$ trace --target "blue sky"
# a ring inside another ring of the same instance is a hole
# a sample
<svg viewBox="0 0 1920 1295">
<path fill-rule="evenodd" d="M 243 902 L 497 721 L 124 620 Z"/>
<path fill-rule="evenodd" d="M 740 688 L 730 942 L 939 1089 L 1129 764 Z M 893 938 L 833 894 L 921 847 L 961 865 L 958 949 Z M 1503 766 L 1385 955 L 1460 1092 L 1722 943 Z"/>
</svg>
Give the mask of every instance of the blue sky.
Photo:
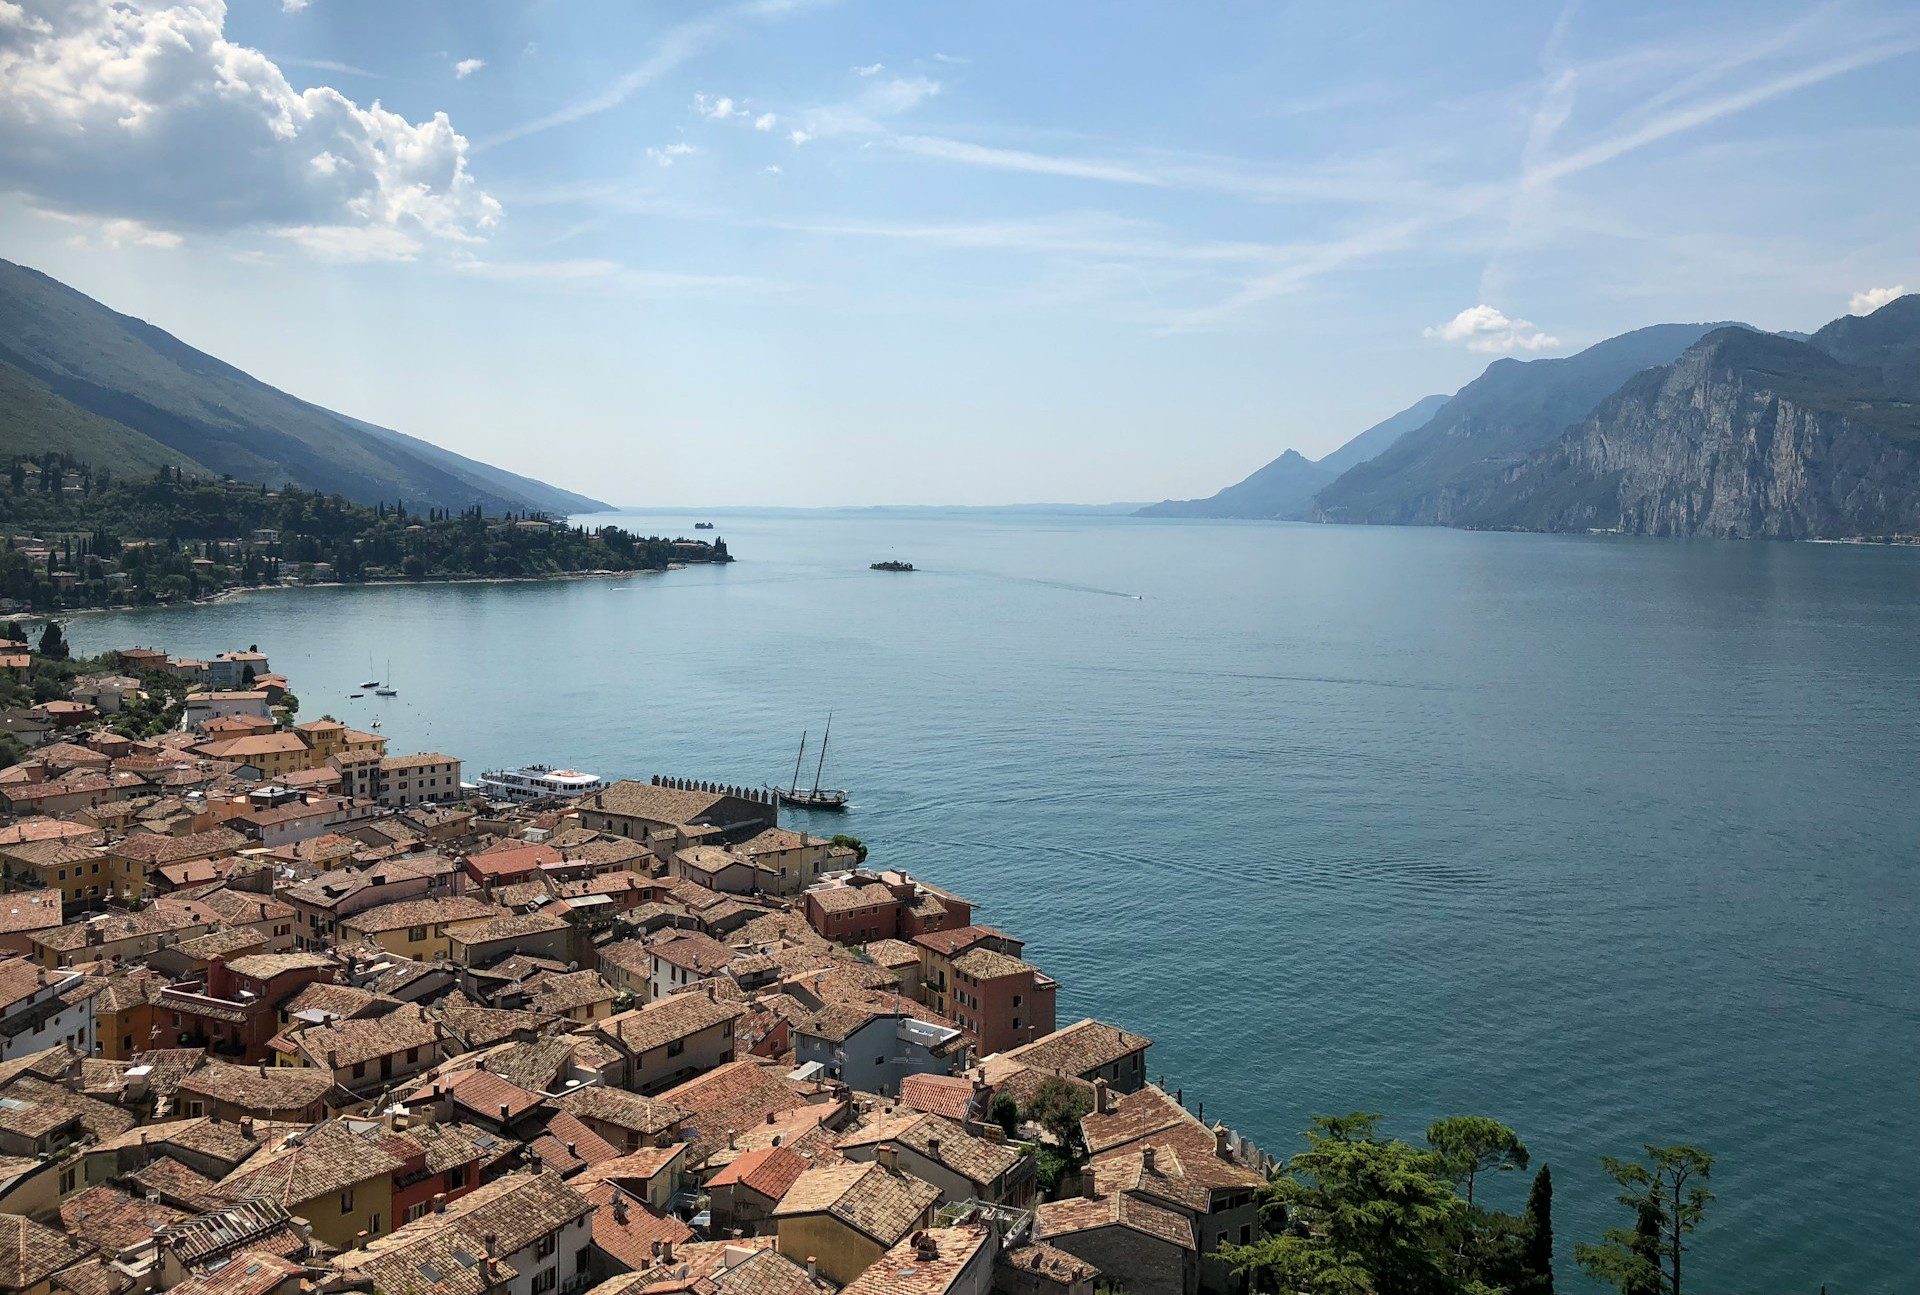
<svg viewBox="0 0 1920 1295">
<path fill-rule="evenodd" d="M 1920 13 L 1911 4 L 1136 4 L 755 0 L 735 3 L 447 0 L 0 0 L 0 255 L 33 265 L 299 395 L 555 482 L 632 504 L 1104 501 L 1209 493 L 1291 446 L 1314 456 L 1426 393 L 1458 388 L 1498 355 L 1553 356 L 1653 321 L 1731 318 L 1806 329 L 1920 279 L 1913 212 L 1920 207 Z"/>
</svg>

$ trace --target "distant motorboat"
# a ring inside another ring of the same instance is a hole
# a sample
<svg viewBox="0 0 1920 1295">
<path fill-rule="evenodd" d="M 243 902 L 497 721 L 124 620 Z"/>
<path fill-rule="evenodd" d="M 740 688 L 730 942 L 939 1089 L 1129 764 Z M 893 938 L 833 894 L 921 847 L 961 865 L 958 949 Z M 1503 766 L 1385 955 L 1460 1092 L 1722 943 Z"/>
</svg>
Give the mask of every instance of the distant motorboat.
<svg viewBox="0 0 1920 1295">
<path fill-rule="evenodd" d="M 915 570 L 913 563 L 893 560 L 870 563 L 870 570 L 894 572 L 911 572 Z"/>
<path fill-rule="evenodd" d="M 363 698 L 365 694 L 364 692 L 355 692 L 348 695 L 352 699 L 356 699 Z"/>
<path fill-rule="evenodd" d="M 716 528 L 713 523 L 704 521 L 695 523 L 694 529 L 699 530 L 712 530 Z"/>
</svg>

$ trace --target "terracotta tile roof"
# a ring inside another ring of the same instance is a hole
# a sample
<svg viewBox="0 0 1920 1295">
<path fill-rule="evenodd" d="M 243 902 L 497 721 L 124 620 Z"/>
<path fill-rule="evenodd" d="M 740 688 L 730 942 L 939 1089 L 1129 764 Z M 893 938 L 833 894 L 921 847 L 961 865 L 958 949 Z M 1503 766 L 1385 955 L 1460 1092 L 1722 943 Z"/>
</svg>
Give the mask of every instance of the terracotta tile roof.
<svg viewBox="0 0 1920 1295">
<path fill-rule="evenodd" d="M 178 837 L 149 832 L 137 832 L 108 847 L 108 852 L 120 857 L 160 866 L 195 857 L 205 857 L 237 851 L 250 845 L 249 839 L 235 831 L 224 827 Z"/>
<path fill-rule="evenodd" d="M 780 1200 L 810 1164 L 802 1155 L 784 1147 L 768 1147 L 746 1153 L 736 1158 L 708 1182 L 709 1188 L 741 1184 L 773 1202 Z"/>
<path fill-rule="evenodd" d="M 314 952 L 288 952 L 284 953 L 255 955 L 229 960 L 226 965 L 229 971 L 237 975 L 260 980 L 270 980 L 280 975 L 295 971 L 326 968 L 338 965 L 337 960 L 330 955 Z"/>
<path fill-rule="evenodd" d="M 1080 1197 L 1045 1203 L 1037 1207 L 1033 1236 L 1041 1242 L 1079 1233 L 1109 1227 L 1120 1227 L 1187 1250 L 1197 1249 L 1192 1225 L 1183 1215 L 1127 1194 L 1113 1193 L 1094 1199 Z"/>
<path fill-rule="evenodd" d="M 57 889 L 36 889 L 14 892 L 0 897 L 0 933 L 15 934 L 44 930 L 60 926 L 62 922 L 62 892 Z"/>
<path fill-rule="evenodd" d="M 653 1260 L 655 1243 L 681 1244 L 692 1239 L 693 1232 L 677 1218 L 656 1213 L 643 1202 L 610 1183 L 603 1182 L 590 1187 L 585 1194 L 594 1206 L 592 1233 L 594 1245 L 620 1264 L 635 1269 L 646 1267 Z"/>
<path fill-rule="evenodd" d="M 685 826 L 711 810 L 725 798 L 722 794 L 678 790 L 623 779 L 580 801 L 583 810 L 636 817 L 652 822 Z"/>
<path fill-rule="evenodd" d="M 86 1258 L 92 1251 L 92 1247 L 20 1215 L 0 1214 L 0 1288 L 24 1291 L 30 1290 L 57 1272 Z"/>
<path fill-rule="evenodd" d="M 767 1122 L 768 1118 L 807 1104 L 805 1097 L 784 1081 L 780 1073 L 749 1059 L 728 1063 L 689 1080 L 662 1094 L 661 1099 L 685 1111 L 685 1127 L 696 1135 L 690 1157 L 695 1164 L 703 1162 L 714 1149 L 725 1144 L 728 1136 Z"/>
<path fill-rule="evenodd" d="M 570 1112 L 562 1111 L 549 1122 L 545 1131 L 528 1143 L 528 1150 L 535 1163 L 543 1168 L 568 1176 L 591 1165 L 616 1159 L 620 1151 Z"/>
<path fill-rule="evenodd" d="M 87 1189 L 62 1201 L 60 1208 L 60 1218 L 69 1232 L 91 1246 L 114 1255 L 151 1241 L 154 1231 L 190 1218 L 187 1212 L 132 1196 L 116 1188 L 102 1185 Z"/>
<path fill-rule="evenodd" d="M 211 1060 L 206 1066 L 181 1080 L 177 1091 L 192 1094 L 208 1101 L 223 1101 L 237 1105 L 258 1115 L 301 1111 L 322 1100 L 333 1087 L 331 1075 L 323 1070 L 282 1066 L 246 1066 Z"/>
<path fill-rule="evenodd" d="M 483 1289 L 504 1284 L 514 1270 L 503 1262 L 492 1284 L 480 1270 L 486 1247 L 483 1238 L 492 1234 L 496 1255 L 509 1255 L 589 1214 L 592 1204 L 554 1173 L 519 1172 L 499 1178 L 447 1203 L 446 1213 L 430 1213 L 359 1249 L 336 1257 L 335 1266 L 346 1273 L 367 1275 L 380 1295 L 478 1295 Z"/>
<path fill-rule="evenodd" d="M 519 1143 L 496 1135 L 480 1127 L 455 1121 L 416 1125 L 408 1129 L 404 1136 L 417 1145 L 424 1154 L 426 1169 L 431 1173 L 442 1173 L 456 1166 L 490 1163 L 518 1148 Z"/>
<path fill-rule="evenodd" d="M 382 771 L 396 771 L 460 763 L 458 758 L 438 753 L 415 753 L 417 754 L 382 759 L 381 764 Z"/>
<path fill-rule="evenodd" d="M 416 1049 L 432 1050 L 439 1041 L 438 1024 L 422 1009 L 411 1005 L 378 1016 L 336 1020 L 325 1026 L 306 1026 L 288 1037 L 309 1065 L 333 1070 Z"/>
<path fill-rule="evenodd" d="M 158 900 L 138 913 L 116 914 L 70 923 L 31 938 L 36 945 L 57 952 L 69 952 L 87 947 L 87 931 L 95 928 L 102 933 L 103 942 L 110 943 L 124 939 L 183 930 L 188 927 L 213 925 L 218 919 L 212 913 L 196 913 L 185 907 L 190 901 Z"/>
<path fill-rule="evenodd" d="M 216 1183 L 174 1157 L 163 1155 L 155 1158 L 139 1169 L 125 1176 L 124 1180 L 143 1190 L 157 1192 L 162 1201 L 175 1204 L 179 1208 L 197 1213 L 220 1209 L 228 1203 Z"/>
<path fill-rule="evenodd" d="M 351 1131 L 343 1122 L 334 1119 L 315 1126 L 309 1131 L 280 1137 L 277 1148 L 263 1149 L 219 1183 L 231 1199 L 267 1198 L 293 1210 L 303 1203 L 391 1173 L 404 1162 L 376 1142 Z"/>
<path fill-rule="evenodd" d="M 863 950 L 875 964 L 890 968 L 920 964 L 919 950 L 913 945 L 904 941 L 889 938 L 872 941 L 863 946 Z"/>
<path fill-rule="evenodd" d="M 528 1042 L 517 1042 L 499 1046 L 487 1054 L 482 1063 L 485 1068 L 530 1091 L 543 1092 L 553 1091 L 558 1085 L 560 1075 L 574 1060 L 579 1051 L 587 1045 L 587 1039 L 566 1036 L 541 1038 Z"/>
<path fill-rule="evenodd" d="M 1020 959 L 983 947 L 975 947 L 953 961 L 953 969 L 958 973 L 978 981 L 987 981 L 1023 975 L 1030 976 L 1038 970 L 1034 966 Z"/>
<path fill-rule="evenodd" d="M 405 1100 L 412 1102 L 428 1101 L 435 1092 L 450 1094 L 454 1102 L 491 1120 L 501 1120 L 501 1108 L 506 1107 L 506 1120 L 510 1122 L 541 1104 L 541 1097 L 488 1070 L 475 1068 L 440 1077 L 414 1090 Z"/>
<path fill-rule="evenodd" d="M 118 1136 L 134 1126 L 134 1118 L 118 1107 L 69 1090 L 63 1082 L 50 1082 L 32 1075 L 22 1075 L 6 1088 L 6 1096 L 41 1109 L 59 1112 L 63 1117 L 78 1118 L 83 1129 L 98 1140 Z"/>
<path fill-rule="evenodd" d="M 120 1295 L 132 1287 L 132 1279 L 120 1270 L 95 1257 L 55 1274 L 51 1280 L 51 1289 L 66 1295 Z"/>
<path fill-rule="evenodd" d="M 477 1005 L 456 990 L 430 1009 L 468 1049 L 479 1049 L 508 1040 L 523 1030 L 538 1031 L 551 1023 L 554 1018 L 529 1011 L 491 1008 Z"/>
<path fill-rule="evenodd" d="M 913 1074 L 903 1079 L 900 1088 L 900 1098 L 903 1105 L 962 1123 L 973 1115 L 974 1089 L 972 1080 L 966 1077 L 929 1074 Z"/>
<path fill-rule="evenodd" d="M 725 969 L 738 955 L 734 950 L 707 935 L 695 932 L 671 931 L 649 942 L 649 952 L 663 961 L 701 976 L 713 975 Z"/>
<path fill-rule="evenodd" d="M 491 903 L 469 897 L 443 897 L 430 899 L 416 899 L 378 906 L 339 919 L 343 929 L 374 933 L 498 916 L 502 911 Z"/>
<path fill-rule="evenodd" d="M 888 1247 L 893 1245 L 918 1224 L 926 1212 L 939 1198 L 939 1189 L 918 1179 L 890 1172 L 876 1163 L 851 1163 L 811 1169 L 799 1176 L 772 1213 L 777 1218 L 823 1213 Z"/>
<path fill-rule="evenodd" d="M 843 1295 L 943 1295 L 952 1288 L 966 1269 L 986 1247 L 990 1264 L 992 1252 L 990 1232 L 985 1226 L 971 1226 L 929 1229 L 917 1232 L 892 1247 L 843 1290 Z"/>
<path fill-rule="evenodd" d="M 237 1254 L 226 1264 L 214 1270 L 196 1275 L 170 1288 L 177 1295 L 267 1295 L 282 1283 L 307 1272 L 303 1265 L 264 1250 L 249 1250 Z"/>
<path fill-rule="evenodd" d="M 676 1041 L 689 1038 L 703 1031 L 733 1022 L 746 1013 L 738 1004 L 717 1002 L 702 993 L 683 993 L 653 1002 L 644 1007 L 605 1018 L 595 1025 L 596 1032 L 616 1043 L 635 1057 Z"/>
<path fill-rule="evenodd" d="M 1151 1039 L 1088 1018 L 1066 1027 L 1053 1034 L 1006 1051 L 1002 1056 L 1029 1068 L 1069 1076 L 1083 1077 L 1130 1054 L 1150 1047 Z"/>
<path fill-rule="evenodd" d="M 683 1142 L 661 1147 L 643 1147 L 633 1152 L 602 1160 L 587 1167 L 575 1182 L 584 1191 L 593 1184 L 603 1182 L 644 1184 L 684 1159 L 687 1148 Z"/>
<path fill-rule="evenodd" d="M 1071 1254 L 1043 1242 L 1030 1242 L 1005 1251 L 1001 1258 L 1003 1265 L 1041 1275 L 1056 1285 L 1070 1285 L 1085 1281 L 1090 1282 L 1101 1276 L 1101 1270 Z"/>
<path fill-rule="evenodd" d="M 974 947 L 986 940 L 1003 940 L 1018 944 L 1004 933 L 992 927 L 977 924 L 944 931 L 926 933 L 915 937 L 913 944 L 949 957 Z"/>
<path fill-rule="evenodd" d="M 685 1116 L 681 1108 L 671 1102 L 647 1097 L 623 1090 L 594 1085 L 577 1089 L 558 1100 L 561 1108 L 581 1118 L 611 1125 L 648 1137 L 677 1128 Z"/>
<path fill-rule="evenodd" d="M 281 1003 L 278 1011 L 290 1017 L 302 1012 L 319 1012 L 331 1017 L 349 1018 L 361 1015 L 381 1001 L 379 996 L 363 988 L 323 981 L 313 981 L 305 985 L 295 994 Z M 268 958 L 276 955 L 256 955 Z"/>
<path fill-rule="evenodd" d="M 1015 1147 L 974 1137 L 958 1124 L 939 1116 L 922 1113 L 912 1113 L 881 1120 L 843 1137 L 836 1145 L 842 1149 L 894 1143 L 907 1148 L 985 1189 L 1020 1163 L 1025 1154 Z"/>
<path fill-rule="evenodd" d="M 875 884 L 859 886 L 845 885 L 823 886 L 806 891 L 806 898 L 826 914 L 838 914 L 894 905 L 902 902 L 884 886 Z"/>
<path fill-rule="evenodd" d="M 41 840 L 80 839 L 99 838 L 102 834 L 100 829 L 84 823 L 50 817 L 32 817 L 22 819 L 0 830 L 0 849 Z"/>
</svg>

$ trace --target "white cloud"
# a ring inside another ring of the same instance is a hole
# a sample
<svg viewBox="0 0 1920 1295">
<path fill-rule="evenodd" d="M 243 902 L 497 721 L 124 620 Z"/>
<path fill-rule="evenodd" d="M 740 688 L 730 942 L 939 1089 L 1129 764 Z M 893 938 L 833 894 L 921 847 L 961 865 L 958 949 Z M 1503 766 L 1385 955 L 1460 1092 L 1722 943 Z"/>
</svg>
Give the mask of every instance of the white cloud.
<svg viewBox="0 0 1920 1295">
<path fill-rule="evenodd" d="M 679 142 L 662 147 L 649 147 L 645 150 L 648 157 L 662 167 L 669 167 L 680 157 L 692 155 L 698 151 L 695 146 L 683 142 Z"/>
<path fill-rule="evenodd" d="M 1874 312 L 1905 294 L 1907 290 L 1904 286 L 1894 286 L 1869 289 L 1852 294 L 1848 313 L 1856 315 L 1866 315 Z"/>
<path fill-rule="evenodd" d="M 458 79 L 463 79 L 485 68 L 487 63 L 484 59 L 475 57 L 461 60 L 455 65 L 455 74 Z"/>
<path fill-rule="evenodd" d="M 935 62 L 951 65 L 965 65 L 970 64 L 972 60 L 968 57 L 936 52 L 932 57 Z"/>
<path fill-rule="evenodd" d="M 772 130 L 777 121 L 776 115 L 770 111 L 756 116 L 752 124 L 755 130 L 764 132 Z"/>
<path fill-rule="evenodd" d="M 309 6 L 311 0 L 282 0 L 282 6 L 283 12 L 290 14 L 301 12 Z"/>
<path fill-rule="evenodd" d="M 789 138 L 792 143 L 797 146 L 805 144 L 815 137 L 808 130 L 795 128 L 789 132 Z"/>
<path fill-rule="evenodd" d="M 1507 354 L 1516 351 L 1538 351 L 1557 348 L 1562 344 L 1558 339 L 1538 329 L 1530 321 L 1510 318 L 1494 307 L 1482 304 L 1461 311 L 1445 324 L 1423 329 L 1423 336 L 1447 342 L 1464 342 L 1469 350 L 1482 353 Z"/>
<path fill-rule="evenodd" d="M 163 231 L 265 229 L 321 253 L 407 259 L 426 246 L 471 243 L 483 237 L 499 219 L 500 205 L 480 189 L 467 166 L 468 144 L 443 113 L 417 124 L 376 104 L 364 107 L 328 86 L 295 91 L 268 56 L 225 39 L 223 0 L 152 0 L 143 7 L 106 0 L 28 0 L 14 5 L 23 19 L 0 28 L 0 184 L 24 193 L 39 206 Z"/>
<path fill-rule="evenodd" d="M 745 115 L 746 110 L 738 106 L 731 97 L 724 96 L 714 97 L 701 92 L 694 95 L 694 108 L 702 116 L 715 120 L 725 120 L 736 115 Z"/>
<path fill-rule="evenodd" d="M 763 168 L 765 173 L 773 175 L 778 175 L 782 174 L 782 168 L 776 164 L 770 164 Z"/>
<path fill-rule="evenodd" d="M 854 75 L 862 77 L 872 77 L 884 71 L 884 63 L 875 62 L 871 64 L 855 66 L 851 69 Z"/>
</svg>

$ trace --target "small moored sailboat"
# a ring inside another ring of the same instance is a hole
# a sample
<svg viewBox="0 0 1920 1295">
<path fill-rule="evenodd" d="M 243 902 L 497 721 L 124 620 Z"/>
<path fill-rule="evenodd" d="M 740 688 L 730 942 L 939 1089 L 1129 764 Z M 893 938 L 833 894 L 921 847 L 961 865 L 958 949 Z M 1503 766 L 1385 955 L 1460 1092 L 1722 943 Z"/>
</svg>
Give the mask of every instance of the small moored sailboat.
<svg viewBox="0 0 1920 1295">
<path fill-rule="evenodd" d="M 817 760 L 815 781 L 811 789 L 800 789 L 798 782 L 806 748 L 807 738 L 803 732 L 793 775 L 788 788 L 770 787 L 780 803 L 799 808 L 834 811 L 844 811 L 848 805 L 848 792 L 843 789 L 824 788 L 820 785 L 831 731 L 831 719 L 830 715 Z"/>
</svg>

